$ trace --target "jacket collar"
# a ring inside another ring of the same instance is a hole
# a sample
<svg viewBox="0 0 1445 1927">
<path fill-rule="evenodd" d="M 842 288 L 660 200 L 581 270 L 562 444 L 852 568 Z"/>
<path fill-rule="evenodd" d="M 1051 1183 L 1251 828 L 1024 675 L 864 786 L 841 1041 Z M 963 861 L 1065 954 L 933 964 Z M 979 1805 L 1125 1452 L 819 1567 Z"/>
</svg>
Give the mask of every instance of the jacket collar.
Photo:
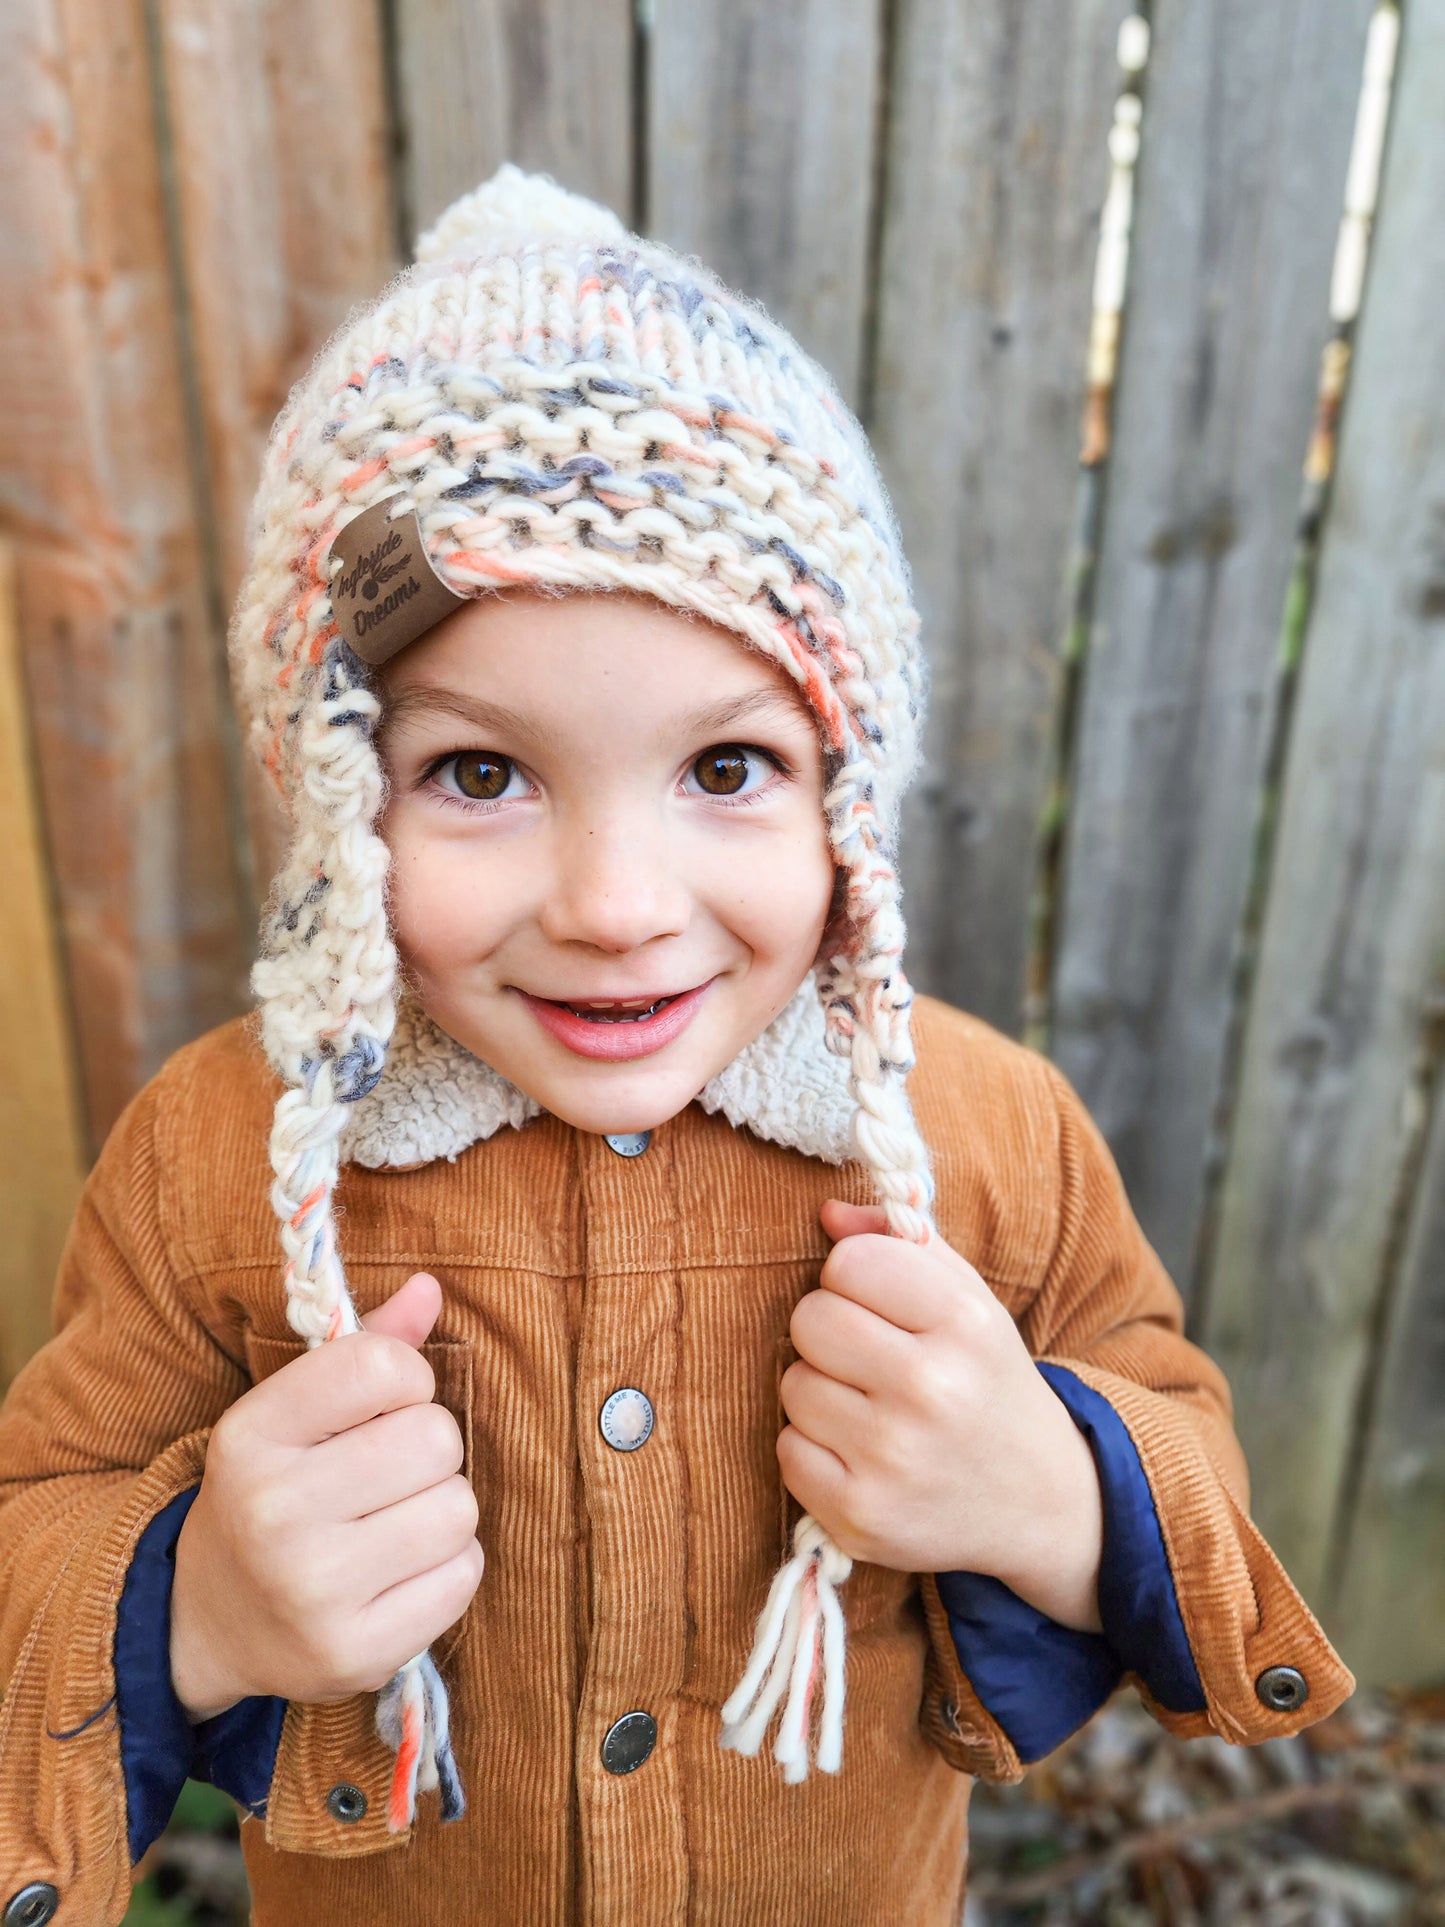
<svg viewBox="0 0 1445 1927">
<path fill-rule="evenodd" d="M 412 1000 L 402 1001 L 383 1073 L 373 1092 L 352 1107 L 340 1140 L 340 1157 L 369 1168 L 411 1168 L 439 1158 L 454 1160 L 471 1145 L 508 1125 L 520 1130 L 542 1107 L 438 1027 Z M 777 1144 L 837 1165 L 852 1157 L 853 1102 L 848 1089 L 848 1061 L 828 1049 L 816 983 L 810 974 L 778 1017 L 698 1094 L 700 1107 Z"/>
</svg>

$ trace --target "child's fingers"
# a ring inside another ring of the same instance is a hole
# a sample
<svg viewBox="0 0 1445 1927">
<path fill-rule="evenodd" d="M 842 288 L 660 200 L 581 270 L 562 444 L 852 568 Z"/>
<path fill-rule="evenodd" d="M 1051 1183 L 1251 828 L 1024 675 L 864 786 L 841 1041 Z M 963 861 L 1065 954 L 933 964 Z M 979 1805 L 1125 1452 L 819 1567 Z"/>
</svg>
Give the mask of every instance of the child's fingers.
<svg viewBox="0 0 1445 1927">
<path fill-rule="evenodd" d="M 314 1447 L 295 1470 L 293 1487 L 299 1505 L 308 1503 L 318 1516 L 345 1522 L 377 1512 L 462 1470 L 465 1446 L 458 1422 L 444 1406 L 434 1402 L 415 1404 L 379 1415 Z"/>
<path fill-rule="evenodd" d="M 475 1539 L 479 1516 L 475 1494 L 466 1478 L 455 1475 L 350 1524 L 347 1529 L 346 1553 L 349 1569 L 364 1576 L 365 1593 L 373 1598 L 397 1584 L 449 1562 L 464 1550 L 469 1539 Z"/>
<path fill-rule="evenodd" d="M 781 1386 L 782 1402 L 790 1422 L 814 1442 L 826 1445 L 845 1460 L 849 1441 L 856 1441 L 871 1419 L 871 1410 L 866 1393 L 825 1373 L 802 1359 L 793 1363 L 783 1375 Z"/>
<path fill-rule="evenodd" d="M 789 1425 L 779 1433 L 776 1447 L 783 1483 L 801 1505 L 829 1530 L 834 1522 L 845 1516 L 845 1501 L 850 1475 L 846 1466 L 836 1453 Z"/>
<path fill-rule="evenodd" d="M 422 1354 L 401 1340 L 376 1333 L 363 1332 L 345 1335 L 300 1355 L 251 1390 L 244 1401 L 248 1426 L 275 1444 L 294 1447 L 311 1446 L 387 1411 L 432 1402 L 436 1377 Z"/>
<path fill-rule="evenodd" d="M 908 1383 L 917 1369 L 918 1352 L 912 1334 L 893 1321 L 835 1291 L 819 1290 L 805 1294 L 795 1306 L 790 1321 L 790 1338 L 801 1358 L 820 1373 L 863 1394 L 886 1392 Z"/>
<path fill-rule="evenodd" d="M 865 1233 L 886 1234 L 888 1229 L 886 1215 L 881 1205 L 860 1205 L 836 1199 L 829 1199 L 821 1206 L 820 1219 L 827 1236 L 836 1242 L 844 1238 Z"/>
<path fill-rule="evenodd" d="M 378 1688 L 409 1658 L 425 1649 L 463 1616 L 480 1583 L 485 1562 L 481 1544 L 473 1536 L 454 1558 L 388 1588 L 358 1614 L 354 1642 L 358 1669 L 370 1671 Z"/>
<path fill-rule="evenodd" d="M 410 1277 L 387 1301 L 362 1316 L 360 1322 L 365 1330 L 395 1337 L 418 1349 L 429 1335 L 441 1308 L 442 1296 L 441 1286 L 430 1273 L 418 1272 Z"/>
<path fill-rule="evenodd" d="M 939 1240 L 926 1249 L 894 1237 L 866 1233 L 852 1235 L 835 1244 L 820 1272 L 820 1286 L 868 1309 L 892 1325 L 915 1334 L 928 1333 L 953 1317 L 962 1301 L 988 1302 L 992 1294 L 970 1265 Z"/>
</svg>

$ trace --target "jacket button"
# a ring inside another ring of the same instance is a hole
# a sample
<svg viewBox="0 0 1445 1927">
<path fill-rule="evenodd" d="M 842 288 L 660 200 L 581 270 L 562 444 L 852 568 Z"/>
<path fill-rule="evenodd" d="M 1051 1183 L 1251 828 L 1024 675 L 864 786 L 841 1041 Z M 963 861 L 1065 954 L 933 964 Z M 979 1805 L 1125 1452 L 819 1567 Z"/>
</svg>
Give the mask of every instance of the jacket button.
<svg viewBox="0 0 1445 1927">
<path fill-rule="evenodd" d="M 625 1158 L 636 1158 L 646 1151 L 650 1143 L 651 1131 L 636 1132 L 605 1135 L 604 1141 L 614 1152 Z"/>
<path fill-rule="evenodd" d="M 1263 1705 L 1276 1712 L 1292 1712 L 1303 1706 L 1308 1697 L 1309 1689 L 1304 1675 L 1295 1668 L 1281 1665 L 1268 1668 L 1259 1675 L 1255 1683 L 1256 1695 Z"/>
<path fill-rule="evenodd" d="M 629 1452 L 637 1449 L 646 1442 L 653 1428 L 654 1418 L 652 1405 L 644 1393 L 634 1387 L 623 1387 L 613 1392 L 603 1404 L 599 1417 L 600 1429 L 608 1445 L 619 1452 Z"/>
<path fill-rule="evenodd" d="M 613 1724 L 602 1741 L 601 1756 L 605 1770 L 617 1775 L 627 1774 L 639 1767 L 648 1759 L 655 1745 L 657 1734 L 656 1722 L 648 1712 L 635 1710 L 623 1716 Z"/>
<path fill-rule="evenodd" d="M 327 1797 L 327 1804 L 330 1811 L 337 1820 L 349 1824 L 357 1822 L 363 1818 L 368 1808 L 367 1795 L 352 1783 L 340 1783 L 332 1788 Z"/>
<path fill-rule="evenodd" d="M 59 1902 L 59 1895 L 55 1886 L 48 1882 L 34 1882 L 27 1885 L 12 1895 L 0 1916 L 0 1927 L 43 1927 L 55 1917 Z"/>
</svg>

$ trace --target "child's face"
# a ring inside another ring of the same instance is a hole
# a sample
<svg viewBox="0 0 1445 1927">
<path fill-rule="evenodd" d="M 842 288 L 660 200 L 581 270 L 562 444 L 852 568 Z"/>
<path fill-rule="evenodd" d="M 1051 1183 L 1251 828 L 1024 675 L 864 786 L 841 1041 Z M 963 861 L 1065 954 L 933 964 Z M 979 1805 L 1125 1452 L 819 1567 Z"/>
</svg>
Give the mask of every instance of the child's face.
<svg viewBox="0 0 1445 1927">
<path fill-rule="evenodd" d="M 512 591 L 472 602 L 398 657 L 383 672 L 385 715 L 380 744 L 391 785 L 382 831 L 392 853 L 391 922 L 414 991 L 438 1025 L 564 1121 L 595 1133 L 648 1129 L 676 1114 L 786 1005 L 817 957 L 835 881 L 822 812 L 823 757 L 814 720 L 783 674 L 728 632 L 634 595 L 591 593 L 555 598 Z"/>
</svg>

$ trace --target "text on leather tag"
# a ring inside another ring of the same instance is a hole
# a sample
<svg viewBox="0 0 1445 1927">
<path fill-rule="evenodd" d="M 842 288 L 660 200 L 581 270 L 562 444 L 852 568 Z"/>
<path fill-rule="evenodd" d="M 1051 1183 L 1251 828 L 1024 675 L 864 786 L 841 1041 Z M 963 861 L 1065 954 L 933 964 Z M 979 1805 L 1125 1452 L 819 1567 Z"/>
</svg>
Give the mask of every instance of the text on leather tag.
<svg viewBox="0 0 1445 1927">
<path fill-rule="evenodd" d="M 392 520 L 389 511 L 394 495 L 372 505 L 344 526 L 332 542 L 332 554 L 341 558 L 342 567 L 331 579 L 332 608 L 343 638 L 358 657 L 372 666 L 380 666 L 469 600 L 449 587 L 436 573 L 427 555 L 414 508 Z"/>
</svg>

